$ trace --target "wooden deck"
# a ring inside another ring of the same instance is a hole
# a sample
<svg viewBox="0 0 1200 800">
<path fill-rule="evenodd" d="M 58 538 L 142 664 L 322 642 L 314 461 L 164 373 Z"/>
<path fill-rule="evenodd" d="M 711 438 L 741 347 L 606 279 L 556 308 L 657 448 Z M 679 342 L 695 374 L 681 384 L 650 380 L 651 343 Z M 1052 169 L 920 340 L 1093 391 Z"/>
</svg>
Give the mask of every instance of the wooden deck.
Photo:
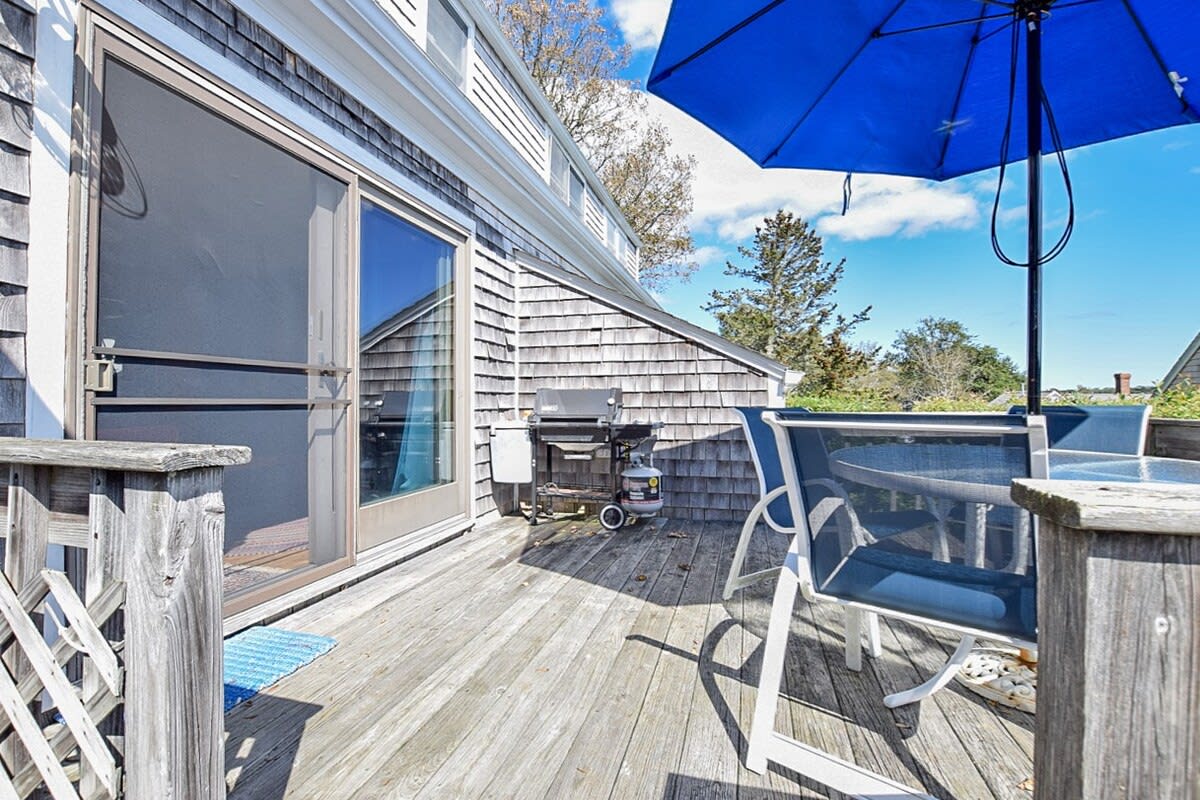
<svg viewBox="0 0 1200 800">
<path fill-rule="evenodd" d="M 733 526 L 655 521 L 610 535 L 591 522 L 554 523 L 530 530 L 520 519 L 497 522 L 301 611 L 280 625 L 335 637 L 338 647 L 227 716 L 230 797 L 260 800 L 279 798 L 618 798 L 824 798 L 826 793 L 783 770 L 755 776 L 742 763 L 772 585 L 759 584 L 722 603 L 720 591 L 738 532 Z M 881 704 L 883 693 L 913 685 L 936 669 L 955 642 L 905 624 L 883 624 L 884 656 L 852 674 L 843 667 L 841 612 L 799 604 L 786 676 L 789 701 L 780 705 L 778 728 L 944 799 L 1031 798 L 1033 718 L 994 706 L 954 685 L 916 707 L 890 711 Z M 786 543 L 778 536 L 761 536 L 747 566 L 780 563 Z"/>
</svg>

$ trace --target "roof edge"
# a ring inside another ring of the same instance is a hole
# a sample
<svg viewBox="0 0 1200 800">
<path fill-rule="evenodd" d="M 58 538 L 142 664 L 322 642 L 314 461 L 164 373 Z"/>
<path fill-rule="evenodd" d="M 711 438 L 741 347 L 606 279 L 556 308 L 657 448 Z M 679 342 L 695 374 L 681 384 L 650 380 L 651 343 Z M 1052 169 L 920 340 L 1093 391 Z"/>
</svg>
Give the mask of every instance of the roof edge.
<svg viewBox="0 0 1200 800">
<path fill-rule="evenodd" d="M 765 373 L 769 377 L 784 382 L 794 381 L 798 373 L 779 362 L 657 308 L 648 305 L 637 299 L 595 283 L 588 279 L 565 270 L 523 251 L 517 251 L 514 255 L 520 265 L 554 281 L 566 284 L 598 300 L 628 313 L 650 324 L 664 328 L 681 337 L 702 345 L 732 360 Z"/>
<path fill-rule="evenodd" d="M 1178 379 L 1184 368 L 1187 365 L 1200 349 L 1200 332 L 1197 335 L 1186 348 L 1168 372 L 1162 383 L 1164 388 L 1170 387 L 1174 381 Z"/>
</svg>

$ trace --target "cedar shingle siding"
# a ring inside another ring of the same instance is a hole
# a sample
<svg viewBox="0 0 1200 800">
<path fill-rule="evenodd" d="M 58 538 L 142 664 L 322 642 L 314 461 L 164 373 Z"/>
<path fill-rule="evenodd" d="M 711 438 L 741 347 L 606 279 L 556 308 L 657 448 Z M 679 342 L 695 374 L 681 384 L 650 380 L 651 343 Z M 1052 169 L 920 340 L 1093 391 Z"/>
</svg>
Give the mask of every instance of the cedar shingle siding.
<svg viewBox="0 0 1200 800">
<path fill-rule="evenodd" d="M 498 508 L 505 513 L 513 510 L 511 489 L 506 486 L 494 490 L 491 481 L 489 435 L 492 423 L 511 415 L 516 388 L 517 342 L 517 300 L 516 277 L 512 268 L 482 252 L 477 252 L 474 261 L 475 300 L 473 325 L 474 417 L 473 442 L 476 511 L 481 514 Z"/>
<path fill-rule="evenodd" d="M 35 49 L 34 16 L 27 6 L 0 0 L 0 436 L 24 436 L 26 356 L 25 348 L 30 179 L 29 161 L 33 92 L 33 60 Z"/>
<path fill-rule="evenodd" d="M 732 521 L 743 519 L 758 497 L 758 485 L 733 405 L 767 405 L 772 385 L 768 376 L 662 326 L 645 321 L 628 310 L 590 296 L 580 281 L 558 282 L 535 272 L 522 270 L 519 283 L 517 368 L 520 376 L 519 407 L 524 412 L 531 410 L 535 388 L 622 388 L 626 420 L 639 419 L 664 422 L 655 451 L 655 463 L 664 473 L 666 507 L 663 513 L 677 519 Z M 505 394 L 497 396 L 480 386 L 476 393 L 478 409 L 477 452 L 481 468 L 477 474 L 480 512 L 493 508 L 485 457 L 488 421 L 505 415 L 493 411 L 496 401 L 501 409 L 512 408 L 510 383 L 504 383 Z M 588 482 L 607 474 L 606 460 L 566 463 L 557 459 L 554 480 Z M 494 494 L 505 511 L 511 508 L 511 487 L 499 486 Z M 502 366 L 499 361 L 488 361 L 489 370 Z"/>
<path fill-rule="evenodd" d="M 1200 386 L 1200 349 L 1198 349 L 1186 363 L 1182 367 L 1174 383 L 1178 384 L 1187 381 L 1194 385 Z"/>
</svg>

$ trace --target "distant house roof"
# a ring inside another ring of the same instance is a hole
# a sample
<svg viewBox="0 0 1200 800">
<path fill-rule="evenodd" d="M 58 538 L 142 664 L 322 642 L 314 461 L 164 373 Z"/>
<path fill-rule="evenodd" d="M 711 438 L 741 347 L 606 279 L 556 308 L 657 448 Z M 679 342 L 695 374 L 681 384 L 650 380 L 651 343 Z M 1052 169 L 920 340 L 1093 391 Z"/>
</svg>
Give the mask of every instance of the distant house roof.
<svg viewBox="0 0 1200 800">
<path fill-rule="evenodd" d="M 794 385 L 802 378 L 802 373 L 789 369 L 781 363 L 664 311 L 640 302 L 626 295 L 595 283 L 525 253 L 519 253 L 518 258 L 525 267 L 556 281 L 570 286 L 604 303 L 685 339 L 701 345 L 733 361 L 755 369 L 787 386 Z"/>
<path fill-rule="evenodd" d="M 1168 388 L 1186 379 L 1195 384 L 1200 385 L 1200 332 L 1186 348 L 1169 371 L 1163 381 L 1163 387 Z"/>
</svg>

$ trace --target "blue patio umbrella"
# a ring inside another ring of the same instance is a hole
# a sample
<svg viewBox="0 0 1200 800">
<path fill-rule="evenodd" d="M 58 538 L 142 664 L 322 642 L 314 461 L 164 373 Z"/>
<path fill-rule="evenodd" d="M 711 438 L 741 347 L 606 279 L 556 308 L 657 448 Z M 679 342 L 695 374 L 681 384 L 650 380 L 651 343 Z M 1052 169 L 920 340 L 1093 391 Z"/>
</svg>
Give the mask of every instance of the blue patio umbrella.
<svg viewBox="0 0 1200 800">
<path fill-rule="evenodd" d="M 1004 255 L 996 239 L 993 214 L 993 245 L 1003 260 L 1029 270 L 1028 408 L 1040 412 L 1041 266 L 1060 251 L 1070 233 L 1070 223 L 1057 244 L 1045 250 L 1042 243 L 1041 154 L 1056 153 L 1070 193 L 1063 150 L 1200 120 L 1200 0 L 824 0 L 675 0 L 648 83 L 648 89 L 706 124 L 763 167 L 807 168 L 910 176 L 944 180 L 1025 158 L 1028 171 L 1028 231 L 1025 258 L 1019 262 Z"/>
</svg>

